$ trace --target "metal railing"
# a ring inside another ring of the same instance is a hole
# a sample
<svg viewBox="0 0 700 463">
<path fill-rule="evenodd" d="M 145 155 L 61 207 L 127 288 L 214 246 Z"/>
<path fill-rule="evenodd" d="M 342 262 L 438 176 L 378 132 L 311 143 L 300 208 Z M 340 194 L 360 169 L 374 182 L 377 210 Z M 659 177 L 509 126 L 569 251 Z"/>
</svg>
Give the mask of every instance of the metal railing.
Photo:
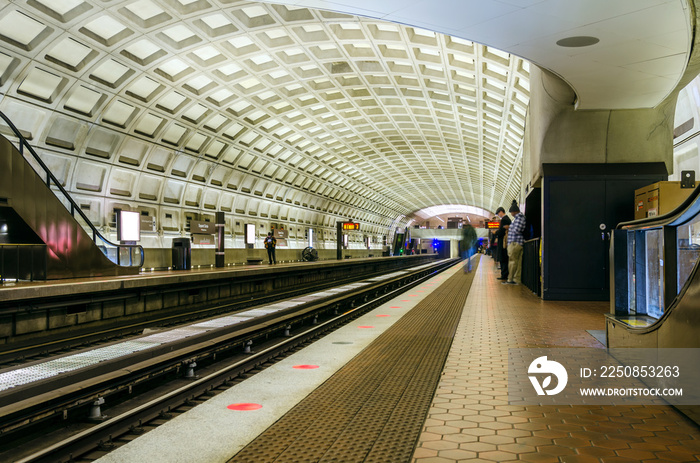
<svg viewBox="0 0 700 463">
<path fill-rule="evenodd" d="M 144 260 L 144 254 L 143 247 L 139 245 L 125 245 L 112 243 L 101 234 L 60 182 L 53 174 L 40 157 L 13 123 L 4 113 L 0 112 L 0 118 L 8 125 L 19 141 L 18 149 L 21 155 L 26 158 L 25 147 L 31 154 L 34 160 L 44 172 L 36 172 L 44 180 L 48 188 L 52 190 L 59 200 L 67 209 L 75 220 L 90 234 L 93 241 L 102 251 L 107 258 L 118 266 L 127 267 L 142 267 Z M 36 170 L 35 163 L 28 163 Z"/>
<path fill-rule="evenodd" d="M 541 296 L 541 270 L 540 247 L 541 241 L 539 237 L 531 240 L 525 241 L 523 248 L 522 267 L 522 284 L 525 286 L 538 296 Z"/>
</svg>

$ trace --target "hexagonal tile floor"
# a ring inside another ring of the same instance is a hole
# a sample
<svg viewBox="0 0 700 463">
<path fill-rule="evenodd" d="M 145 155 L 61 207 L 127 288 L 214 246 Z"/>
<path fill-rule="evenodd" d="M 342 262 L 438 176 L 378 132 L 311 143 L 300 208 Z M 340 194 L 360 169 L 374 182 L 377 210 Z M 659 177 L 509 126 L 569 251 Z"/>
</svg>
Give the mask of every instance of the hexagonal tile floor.
<svg viewBox="0 0 700 463">
<path fill-rule="evenodd" d="M 605 329 L 603 313 L 608 310 L 608 303 L 542 301 L 522 286 L 501 285 L 491 260 L 484 258 L 475 277 L 452 347 L 413 458 L 414 463 L 495 462 L 571 463 L 684 462 L 700 460 L 700 429 L 670 406 L 508 406 L 507 375 L 508 347 L 603 347 L 587 330 Z"/>
</svg>

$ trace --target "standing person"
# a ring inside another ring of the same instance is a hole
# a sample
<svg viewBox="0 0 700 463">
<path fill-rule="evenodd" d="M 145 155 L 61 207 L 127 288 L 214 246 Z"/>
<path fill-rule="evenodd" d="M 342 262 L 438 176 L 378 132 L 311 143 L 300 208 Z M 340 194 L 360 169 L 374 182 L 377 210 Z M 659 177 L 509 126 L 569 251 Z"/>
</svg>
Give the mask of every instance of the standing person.
<svg viewBox="0 0 700 463">
<path fill-rule="evenodd" d="M 497 255 L 498 249 L 497 244 L 496 233 L 492 231 L 489 231 L 489 239 L 490 237 L 489 246 L 490 256 L 495 260 L 493 261 L 498 261 L 498 253 Z"/>
<path fill-rule="evenodd" d="M 506 281 L 508 281 L 509 271 L 508 267 L 509 263 L 506 241 L 507 230 L 511 224 L 511 219 L 506 215 L 504 207 L 499 207 L 496 212 L 496 213 L 501 220 L 500 221 L 499 227 L 496 233 L 497 241 L 497 253 L 500 266 L 501 276 L 496 279 Z"/>
<path fill-rule="evenodd" d="M 267 250 L 269 260 L 269 264 L 276 264 L 276 256 L 275 252 L 276 246 L 276 239 L 270 231 L 264 241 L 265 247 Z"/>
<path fill-rule="evenodd" d="M 515 200 L 508 210 L 514 218 L 508 230 L 508 239 L 509 277 L 511 279 L 502 283 L 507 284 L 516 285 L 520 283 L 521 279 L 522 259 L 524 240 L 523 234 L 526 226 L 526 219 L 525 215 L 521 213 Z"/>
<path fill-rule="evenodd" d="M 464 266 L 465 272 L 471 272 L 472 268 L 471 259 L 474 253 L 474 249 L 478 238 L 476 231 L 470 224 L 466 224 L 463 229 L 463 239 L 462 243 L 464 251 L 465 257 L 467 261 Z"/>
</svg>

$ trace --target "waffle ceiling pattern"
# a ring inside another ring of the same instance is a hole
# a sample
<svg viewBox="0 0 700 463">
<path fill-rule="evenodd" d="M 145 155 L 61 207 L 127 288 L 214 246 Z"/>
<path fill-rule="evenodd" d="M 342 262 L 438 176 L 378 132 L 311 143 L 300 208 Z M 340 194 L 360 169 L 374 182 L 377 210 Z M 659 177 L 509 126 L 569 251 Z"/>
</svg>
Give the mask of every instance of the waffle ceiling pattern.
<svg viewBox="0 0 700 463">
<path fill-rule="evenodd" d="M 6 5 L 0 12 L 0 91 L 15 99 L 28 101 L 73 119 L 84 120 L 207 162 L 204 171 L 194 171 L 202 162 L 185 164 L 178 176 L 210 186 L 213 175 L 224 192 L 229 178 L 241 174 L 291 186 L 312 195 L 368 210 L 368 206 L 381 224 L 430 206 L 445 204 L 468 204 L 492 211 L 518 196 L 520 185 L 520 160 L 529 93 L 528 62 L 486 46 L 406 26 L 322 11 L 280 5 L 220 0 L 131 0 L 125 1 L 31 0 Z M 104 156 L 94 162 L 119 164 L 119 157 Z M 163 202 L 163 195 L 156 192 L 151 199 Z"/>
</svg>

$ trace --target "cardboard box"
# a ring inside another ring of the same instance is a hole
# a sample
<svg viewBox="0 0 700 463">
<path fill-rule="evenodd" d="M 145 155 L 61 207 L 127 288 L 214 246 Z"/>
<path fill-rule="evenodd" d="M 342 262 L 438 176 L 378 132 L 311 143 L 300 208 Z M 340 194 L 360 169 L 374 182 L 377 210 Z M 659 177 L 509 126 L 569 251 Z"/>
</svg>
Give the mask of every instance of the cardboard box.
<svg viewBox="0 0 700 463">
<path fill-rule="evenodd" d="M 635 220 L 648 217 L 653 217 L 663 215 L 673 211 L 689 196 L 693 189 L 689 188 L 682 189 L 680 186 L 680 181 L 667 181 L 665 182 L 658 182 L 648 186 L 635 190 Z M 697 181 L 694 186 L 697 186 Z"/>
<path fill-rule="evenodd" d="M 635 190 L 635 220 L 646 218 L 647 214 L 647 187 Z"/>
</svg>

